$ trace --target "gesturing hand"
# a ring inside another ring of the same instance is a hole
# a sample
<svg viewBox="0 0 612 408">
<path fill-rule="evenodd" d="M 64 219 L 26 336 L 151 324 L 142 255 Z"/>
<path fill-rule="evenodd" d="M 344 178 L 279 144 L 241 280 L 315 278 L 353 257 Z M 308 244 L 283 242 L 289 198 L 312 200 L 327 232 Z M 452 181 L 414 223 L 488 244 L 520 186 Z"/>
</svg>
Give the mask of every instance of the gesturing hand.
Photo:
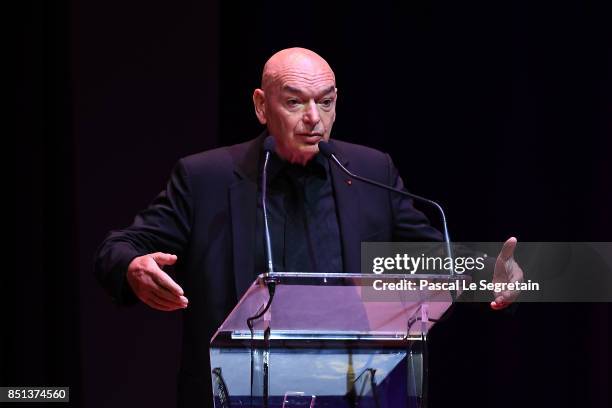
<svg viewBox="0 0 612 408">
<path fill-rule="evenodd" d="M 496 260 L 493 278 L 493 283 L 499 283 L 522 282 L 524 277 L 523 270 L 514 259 L 513 255 L 517 244 L 517 239 L 511 236 L 504 244 Z M 503 309 L 516 300 L 521 291 L 515 290 L 503 290 L 495 295 L 495 299 L 490 304 L 492 309 L 496 310 Z"/>
<path fill-rule="evenodd" d="M 127 276 L 127 280 L 137 297 L 143 302 L 152 308 L 164 311 L 173 311 L 182 308 L 186 308 L 188 304 L 188 300 L 184 295 L 182 288 L 165 272 L 161 268 L 167 265 L 173 265 L 177 260 L 178 256 L 159 252 L 154 253 L 134 258 L 128 267 Z"/>
</svg>

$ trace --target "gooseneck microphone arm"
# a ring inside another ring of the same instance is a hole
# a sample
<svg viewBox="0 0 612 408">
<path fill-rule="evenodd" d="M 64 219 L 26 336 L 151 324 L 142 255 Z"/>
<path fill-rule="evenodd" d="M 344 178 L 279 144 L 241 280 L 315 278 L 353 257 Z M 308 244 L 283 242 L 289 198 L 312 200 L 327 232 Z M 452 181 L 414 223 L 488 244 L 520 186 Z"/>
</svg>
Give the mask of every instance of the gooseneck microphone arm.
<svg viewBox="0 0 612 408">
<path fill-rule="evenodd" d="M 446 218 L 443 208 L 436 202 L 421 196 L 407 192 L 373 180 L 355 174 L 348 170 L 336 157 L 334 148 L 330 142 L 321 141 L 318 145 L 320 152 L 326 157 L 330 159 L 346 174 L 355 179 L 371 185 L 379 187 L 429 204 L 435 207 L 440 213 L 443 226 L 443 233 L 447 255 L 449 258 L 453 259 Z M 451 260 L 451 267 L 450 274 L 454 276 L 454 266 Z"/>
<path fill-rule="evenodd" d="M 275 139 L 271 136 L 267 136 L 264 142 L 263 147 L 265 154 L 264 162 L 262 172 L 261 199 L 264 221 L 266 255 L 268 268 L 268 273 L 274 272 L 273 263 L 270 234 L 266 201 L 267 195 L 267 168 L 271 154 L 275 149 Z M 250 331 L 251 339 L 250 364 L 250 378 L 251 406 L 253 406 L 253 396 L 255 392 L 255 365 L 256 355 L 254 341 L 254 322 L 266 314 L 270 308 L 275 295 L 276 279 L 265 279 L 269 294 L 268 301 L 260 311 L 253 316 L 247 318 L 247 325 Z M 263 337 L 265 344 L 263 352 L 258 356 L 261 360 L 263 374 L 262 387 L 263 407 L 268 408 L 269 382 L 269 367 L 268 363 L 269 355 L 269 346 L 270 326 L 268 325 L 263 332 Z"/>
<path fill-rule="evenodd" d="M 271 242 L 268 219 L 267 202 L 267 168 L 271 154 L 274 150 L 275 141 L 272 136 L 268 136 L 264 142 L 264 146 L 265 156 L 262 173 L 261 201 L 263 213 L 265 234 L 265 241 L 267 264 L 269 273 L 274 272 Z"/>
<path fill-rule="evenodd" d="M 270 233 L 267 216 L 266 198 L 267 186 L 267 167 L 271 153 L 275 150 L 275 139 L 271 136 L 269 136 L 265 139 L 263 147 L 265 152 L 265 159 L 262 171 L 262 196 L 261 198 L 264 220 L 266 255 L 268 267 L 268 273 L 274 272 L 271 245 Z M 263 316 L 269 309 L 274 298 L 276 282 L 273 278 L 266 281 L 269 293 L 269 299 L 263 310 L 247 319 L 247 324 L 251 333 L 251 337 L 253 337 L 253 322 Z"/>
</svg>

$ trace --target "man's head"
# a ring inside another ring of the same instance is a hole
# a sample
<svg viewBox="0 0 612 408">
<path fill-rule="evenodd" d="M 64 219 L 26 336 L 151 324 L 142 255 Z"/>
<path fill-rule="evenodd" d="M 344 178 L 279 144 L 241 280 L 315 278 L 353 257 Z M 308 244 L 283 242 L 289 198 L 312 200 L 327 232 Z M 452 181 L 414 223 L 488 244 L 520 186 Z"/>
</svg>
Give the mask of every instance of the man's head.
<svg viewBox="0 0 612 408">
<path fill-rule="evenodd" d="M 313 51 L 301 48 L 289 48 L 276 53 L 266 62 L 263 71 L 261 88 L 254 91 L 253 98 L 256 114 L 260 122 L 268 127 L 269 132 L 276 138 L 276 151 L 283 158 L 293 163 L 305 164 L 318 153 L 318 143 L 321 139 L 328 141 L 335 118 L 335 109 L 337 94 L 334 74 L 327 62 Z"/>
</svg>

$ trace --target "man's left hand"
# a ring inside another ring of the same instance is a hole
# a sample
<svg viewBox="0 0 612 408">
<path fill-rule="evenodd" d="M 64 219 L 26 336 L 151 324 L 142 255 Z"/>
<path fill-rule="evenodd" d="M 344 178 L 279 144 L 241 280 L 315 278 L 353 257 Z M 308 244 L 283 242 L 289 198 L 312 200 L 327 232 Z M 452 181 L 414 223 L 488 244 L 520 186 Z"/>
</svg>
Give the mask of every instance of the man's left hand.
<svg viewBox="0 0 612 408">
<path fill-rule="evenodd" d="M 493 278 L 493 283 L 499 283 L 522 282 L 524 276 L 523 271 L 514 258 L 514 253 L 517 243 L 517 238 L 511 237 L 505 242 L 501 251 L 496 260 Z M 504 290 L 495 294 L 495 298 L 490 304 L 491 308 L 495 310 L 499 310 L 508 306 L 515 301 L 520 293 L 520 290 Z"/>
</svg>

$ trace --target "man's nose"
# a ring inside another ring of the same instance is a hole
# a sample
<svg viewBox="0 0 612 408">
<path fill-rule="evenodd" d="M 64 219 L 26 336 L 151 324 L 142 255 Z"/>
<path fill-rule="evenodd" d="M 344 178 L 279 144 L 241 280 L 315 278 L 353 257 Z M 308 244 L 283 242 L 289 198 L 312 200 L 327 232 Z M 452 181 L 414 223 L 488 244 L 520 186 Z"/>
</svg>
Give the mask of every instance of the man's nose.
<svg viewBox="0 0 612 408">
<path fill-rule="evenodd" d="M 310 101 L 307 106 L 306 109 L 304 116 L 304 121 L 308 124 L 316 125 L 320 120 L 320 117 L 317 105 L 315 101 Z"/>
</svg>

